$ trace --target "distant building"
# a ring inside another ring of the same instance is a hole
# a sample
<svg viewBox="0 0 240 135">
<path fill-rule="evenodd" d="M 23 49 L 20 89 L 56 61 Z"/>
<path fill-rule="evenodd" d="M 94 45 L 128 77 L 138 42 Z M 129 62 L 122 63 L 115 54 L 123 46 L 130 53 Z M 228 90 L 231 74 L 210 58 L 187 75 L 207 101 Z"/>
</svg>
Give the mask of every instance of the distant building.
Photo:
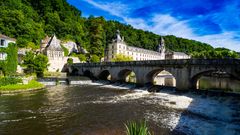
<svg viewBox="0 0 240 135">
<path fill-rule="evenodd" d="M 64 56 L 64 52 L 60 44 L 61 44 L 61 42 L 54 34 L 52 37 L 48 37 L 48 35 L 43 41 L 42 39 L 41 46 L 41 53 L 42 53 L 48 57 L 49 63 L 48 71 L 52 72 L 56 72 L 57 71 L 61 72 L 64 66 L 69 58 L 72 58 L 74 63 L 78 63 L 80 62 L 78 58 L 74 57 L 70 57 Z"/>
<path fill-rule="evenodd" d="M 182 52 L 176 52 L 170 51 L 172 52 L 167 52 L 166 55 L 166 59 L 189 59 L 192 58 L 188 55 Z"/>
<path fill-rule="evenodd" d="M 111 44 L 109 44 L 105 51 L 105 56 L 104 61 L 108 61 L 108 62 L 112 60 L 117 54 L 122 54 L 127 56 L 131 56 L 132 57 L 134 61 L 152 60 L 158 60 L 165 59 L 165 46 L 163 38 L 161 38 L 161 41 L 158 47 L 157 51 L 154 51 L 141 48 L 129 46 L 124 42 L 124 38 L 121 37 L 119 31 L 117 31 L 116 37 Z"/>
<path fill-rule="evenodd" d="M 16 43 L 16 39 L 12 38 L 9 37 L 4 35 L 0 34 L 0 48 L 7 48 L 9 43 Z M 0 60 L 6 60 L 7 58 L 7 53 L 5 52 L 0 52 Z"/>
</svg>

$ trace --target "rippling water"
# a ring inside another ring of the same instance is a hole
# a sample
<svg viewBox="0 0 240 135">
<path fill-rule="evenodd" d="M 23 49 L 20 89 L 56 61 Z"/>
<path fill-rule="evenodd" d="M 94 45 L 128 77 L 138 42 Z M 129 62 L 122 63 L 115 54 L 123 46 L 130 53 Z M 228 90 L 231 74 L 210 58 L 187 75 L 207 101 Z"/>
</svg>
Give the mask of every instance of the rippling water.
<svg viewBox="0 0 240 135">
<path fill-rule="evenodd" d="M 163 90 L 158 93 L 148 93 L 145 88 L 135 89 L 133 85 L 120 84 L 110 85 L 105 85 L 98 83 L 91 83 L 93 84 L 78 86 L 59 86 L 47 88 L 47 90 L 28 94 L 20 94 L 0 97 L 0 135 L 45 135 L 50 134 L 54 135 L 58 134 L 75 135 L 125 135 L 125 130 L 124 123 L 133 120 L 146 120 L 151 130 L 157 135 L 175 134 L 218 135 L 236 135 L 240 134 L 240 101 L 239 97 L 228 97 L 189 93 L 178 93 L 171 90 Z"/>
</svg>

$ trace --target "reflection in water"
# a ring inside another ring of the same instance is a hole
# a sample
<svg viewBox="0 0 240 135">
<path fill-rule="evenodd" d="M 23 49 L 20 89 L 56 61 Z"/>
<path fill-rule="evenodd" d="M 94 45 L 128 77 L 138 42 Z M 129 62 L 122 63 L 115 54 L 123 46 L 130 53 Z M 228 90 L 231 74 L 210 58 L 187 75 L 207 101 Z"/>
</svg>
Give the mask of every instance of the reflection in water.
<svg viewBox="0 0 240 135">
<path fill-rule="evenodd" d="M 19 134 L 30 135 L 61 134 L 100 135 L 125 135 L 124 123 L 130 120 L 139 120 L 146 119 L 151 129 L 156 135 L 167 134 L 194 134 L 201 135 L 214 134 L 223 135 L 228 134 L 232 135 L 236 134 L 240 134 L 240 114 L 240 99 L 236 97 L 227 97 L 200 95 L 189 93 L 182 94 L 165 89 L 158 93 L 150 93 L 144 90 L 146 88 L 134 89 L 134 85 L 126 84 L 117 84 L 111 85 L 99 83 L 92 83 L 91 85 L 73 86 L 59 86 L 47 88 L 47 91 L 42 91 L 30 94 L 21 94 L 10 96 L 0 96 L 0 134 L 3 135 Z"/>
</svg>

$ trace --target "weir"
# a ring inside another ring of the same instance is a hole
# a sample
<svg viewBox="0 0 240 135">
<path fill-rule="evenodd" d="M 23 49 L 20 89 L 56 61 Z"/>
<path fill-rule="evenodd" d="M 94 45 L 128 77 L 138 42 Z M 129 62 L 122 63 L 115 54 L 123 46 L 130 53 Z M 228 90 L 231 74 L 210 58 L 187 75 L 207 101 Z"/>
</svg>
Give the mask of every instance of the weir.
<svg viewBox="0 0 240 135">
<path fill-rule="evenodd" d="M 143 86 L 143 85 L 153 83 L 154 77 L 160 72 L 165 70 L 172 74 L 172 75 L 176 80 L 176 86 L 177 90 L 182 90 L 197 89 L 197 82 L 200 77 L 206 74 L 213 72 L 221 72 L 226 73 L 239 80 L 240 80 L 240 59 L 185 59 L 179 60 L 158 60 L 142 61 L 120 62 L 113 62 L 91 63 L 76 63 L 68 66 L 68 71 L 67 69 L 69 75 L 80 76 L 86 76 L 97 79 L 106 78 L 106 75 L 110 74 L 112 82 L 122 81 L 123 77 L 126 72 L 131 71 L 135 73 L 136 77 L 136 81 L 137 85 Z"/>
</svg>

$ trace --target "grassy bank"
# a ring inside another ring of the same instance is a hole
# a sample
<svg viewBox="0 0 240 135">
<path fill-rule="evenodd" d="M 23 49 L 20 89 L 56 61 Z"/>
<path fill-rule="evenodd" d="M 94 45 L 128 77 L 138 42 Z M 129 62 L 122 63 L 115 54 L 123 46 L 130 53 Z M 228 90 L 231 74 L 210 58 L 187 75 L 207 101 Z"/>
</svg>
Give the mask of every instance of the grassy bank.
<svg viewBox="0 0 240 135">
<path fill-rule="evenodd" d="M 0 86 L 0 91 L 9 91 L 24 90 L 28 90 L 32 89 L 43 88 L 44 86 L 44 85 L 34 80 L 31 81 L 27 84 L 12 84 L 4 86 Z"/>
</svg>

